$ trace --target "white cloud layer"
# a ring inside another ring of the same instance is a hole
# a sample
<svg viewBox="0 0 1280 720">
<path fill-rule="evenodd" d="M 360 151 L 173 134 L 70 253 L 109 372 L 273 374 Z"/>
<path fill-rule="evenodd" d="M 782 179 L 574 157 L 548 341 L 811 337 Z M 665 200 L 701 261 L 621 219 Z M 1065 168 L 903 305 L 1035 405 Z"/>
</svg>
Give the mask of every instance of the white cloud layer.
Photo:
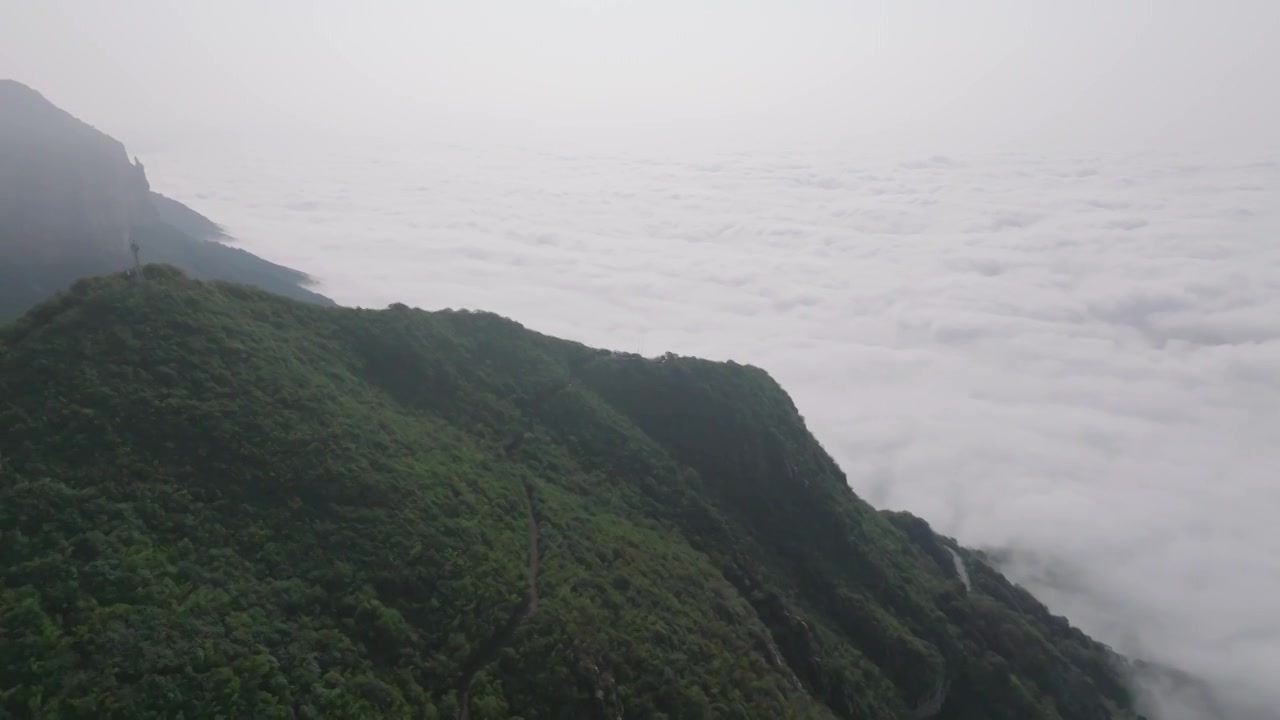
<svg viewBox="0 0 1280 720">
<path fill-rule="evenodd" d="M 693 161 L 545 153 L 524 149 L 366 147 L 345 153 L 193 152 L 145 157 L 153 185 L 226 224 L 248 250 L 315 274 L 325 292 L 344 304 L 483 308 L 511 316 L 538 330 L 615 348 L 731 358 L 765 367 L 791 392 L 815 433 L 840 461 L 856 490 L 878 506 L 910 509 L 967 544 L 1024 551 L 1010 571 L 1057 610 L 1121 651 L 1164 662 L 1210 680 L 1238 717 L 1268 717 L 1280 703 L 1280 620 L 1275 613 L 1280 579 L 1280 234 L 1280 157 L 1208 162 L 1167 155 L 1046 159 L 1030 156 L 897 158 L 730 155 Z"/>
</svg>

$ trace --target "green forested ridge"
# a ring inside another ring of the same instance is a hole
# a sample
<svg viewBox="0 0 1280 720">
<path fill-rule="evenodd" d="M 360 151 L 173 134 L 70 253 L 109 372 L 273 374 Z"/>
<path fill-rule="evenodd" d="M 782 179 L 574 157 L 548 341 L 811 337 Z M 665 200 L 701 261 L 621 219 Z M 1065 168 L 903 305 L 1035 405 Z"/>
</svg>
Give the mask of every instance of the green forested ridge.
<svg viewBox="0 0 1280 720">
<path fill-rule="evenodd" d="M 148 266 L 145 283 L 114 276 L 83 280 L 0 332 L 0 717 L 93 718 L 817 718 L 1096 719 L 1134 717 L 1113 656 L 963 549 L 974 590 L 957 580 L 947 540 L 907 513 L 878 513 L 855 496 L 778 385 L 758 368 L 669 356 L 657 360 L 601 351 L 538 334 L 484 312 L 327 309 L 245 287 L 195 281 L 166 266 Z"/>
</svg>

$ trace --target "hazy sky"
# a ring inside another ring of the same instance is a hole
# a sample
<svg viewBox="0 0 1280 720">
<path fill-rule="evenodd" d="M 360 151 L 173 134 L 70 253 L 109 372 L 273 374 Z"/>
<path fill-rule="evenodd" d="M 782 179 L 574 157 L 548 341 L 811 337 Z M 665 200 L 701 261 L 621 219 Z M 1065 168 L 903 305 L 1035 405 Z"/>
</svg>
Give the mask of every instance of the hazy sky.
<svg viewBox="0 0 1280 720">
<path fill-rule="evenodd" d="M 663 142 L 717 143 L 749 150 L 785 146 L 890 146 L 949 152 L 973 148 L 1164 149 L 1226 144 L 1243 150 L 1280 144 L 1280 42 L 1280 2 L 1270 0 L 1164 0 L 1105 2 L 1014 0 L 494 0 L 359 3 L 318 0 L 187 2 L 160 0 L 3 0 L 0 4 L 0 74 L 28 83 L 137 148 L 202 138 L 328 134 L 472 136 L 529 142 L 624 144 Z"/>
</svg>

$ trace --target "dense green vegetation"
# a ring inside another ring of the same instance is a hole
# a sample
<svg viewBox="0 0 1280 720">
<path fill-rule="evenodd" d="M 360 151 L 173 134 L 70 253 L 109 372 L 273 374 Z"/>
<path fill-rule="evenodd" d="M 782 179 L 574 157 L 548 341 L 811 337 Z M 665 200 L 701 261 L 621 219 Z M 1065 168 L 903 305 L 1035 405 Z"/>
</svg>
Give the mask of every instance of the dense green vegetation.
<svg viewBox="0 0 1280 720">
<path fill-rule="evenodd" d="M 195 281 L 168 267 L 149 266 L 143 283 L 116 276 L 83 280 L 0 332 L 0 718 L 808 718 L 1101 719 L 1134 717 L 1113 656 L 962 549 L 975 587 L 968 592 L 956 576 L 946 540 L 909 514 L 877 512 L 856 497 L 780 388 L 761 369 L 670 356 L 655 360 L 602 351 L 539 335 L 483 312 L 338 309 L 300 303 L 243 286 Z"/>
</svg>

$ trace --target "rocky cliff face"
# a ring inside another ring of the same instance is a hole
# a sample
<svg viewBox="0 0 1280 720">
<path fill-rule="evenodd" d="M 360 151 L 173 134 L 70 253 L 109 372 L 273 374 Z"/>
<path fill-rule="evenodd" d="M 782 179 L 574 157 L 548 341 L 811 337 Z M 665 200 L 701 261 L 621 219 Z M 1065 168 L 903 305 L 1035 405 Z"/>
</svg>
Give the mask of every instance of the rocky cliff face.
<svg viewBox="0 0 1280 720">
<path fill-rule="evenodd" d="M 0 229 L 0 260 L 61 264 L 87 255 L 125 257 L 131 228 L 152 221 L 154 216 L 147 179 L 141 164 L 130 162 L 122 144 L 53 105 L 36 91 L 14 81 L 0 80 Z"/>
<path fill-rule="evenodd" d="M 37 303 L 70 286 L 79 277 L 120 271 L 132 265 L 129 248 L 132 241 L 140 245 L 143 262 L 170 263 L 198 277 L 240 282 L 306 301 L 331 305 L 330 300 L 305 288 L 311 279 L 304 273 L 268 262 L 245 251 L 218 242 L 228 237 L 218 224 L 180 203 L 151 191 L 142 164 L 129 159 L 123 144 L 51 104 L 40 93 L 19 83 L 0 79 L 0 323 L 13 319 Z"/>
</svg>

